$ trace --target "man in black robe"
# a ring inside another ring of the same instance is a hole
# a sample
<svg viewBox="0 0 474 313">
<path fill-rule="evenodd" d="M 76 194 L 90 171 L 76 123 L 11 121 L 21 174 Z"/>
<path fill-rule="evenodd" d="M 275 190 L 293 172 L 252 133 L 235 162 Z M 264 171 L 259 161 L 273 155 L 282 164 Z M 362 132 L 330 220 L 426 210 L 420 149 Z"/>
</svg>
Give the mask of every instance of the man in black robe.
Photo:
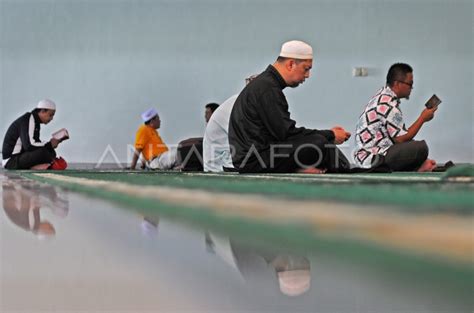
<svg viewBox="0 0 474 313">
<path fill-rule="evenodd" d="M 290 41 L 283 44 L 280 54 L 275 63 L 271 65 L 253 81 L 245 87 L 236 100 L 231 114 L 229 126 L 229 141 L 231 148 L 234 167 L 241 173 L 289 173 L 296 172 L 311 173 L 338 172 L 339 160 L 344 160 L 344 166 L 349 165 L 342 153 L 333 145 L 342 143 L 350 137 L 350 133 L 346 132 L 342 127 L 337 126 L 329 130 L 307 129 L 303 127 L 296 127 L 296 122 L 290 118 L 290 113 L 283 89 L 289 86 L 294 88 L 305 81 L 310 75 L 313 55 L 311 46 L 301 41 Z"/>
<path fill-rule="evenodd" d="M 33 111 L 25 113 L 14 121 L 8 128 L 4 138 L 2 152 L 2 165 L 7 169 L 33 169 L 37 170 L 49 168 L 51 163 L 55 161 L 56 157 L 55 149 L 57 148 L 61 140 L 53 137 L 49 141 L 45 142 L 40 140 L 40 136 L 41 124 L 47 124 L 53 120 L 56 110 L 56 104 L 51 100 L 46 99 L 40 101 Z"/>
</svg>

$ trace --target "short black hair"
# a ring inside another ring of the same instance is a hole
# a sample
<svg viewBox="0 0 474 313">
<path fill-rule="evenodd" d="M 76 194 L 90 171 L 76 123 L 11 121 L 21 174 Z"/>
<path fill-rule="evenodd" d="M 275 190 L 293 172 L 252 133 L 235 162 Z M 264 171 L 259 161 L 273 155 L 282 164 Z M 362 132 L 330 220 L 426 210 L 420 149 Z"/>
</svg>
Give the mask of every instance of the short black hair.
<svg viewBox="0 0 474 313">
<path fill-rule="evenodd" d="M 412 67 L 410 65 L 403 63 L 394 63 L 390 68 L 387 74 L 386 83 L 390 88 L 394 85 L 395 81 L 403 81 L 405 80 L 408 73 L 412 73 L 413 71 Z"/>
<path fill-rule="evenodd" d="M 215 103 L 210 103 L 206 104 L 205 108 L 209 108 L 213 113 L 219 106 L 219 104 Z"/>
</svg>

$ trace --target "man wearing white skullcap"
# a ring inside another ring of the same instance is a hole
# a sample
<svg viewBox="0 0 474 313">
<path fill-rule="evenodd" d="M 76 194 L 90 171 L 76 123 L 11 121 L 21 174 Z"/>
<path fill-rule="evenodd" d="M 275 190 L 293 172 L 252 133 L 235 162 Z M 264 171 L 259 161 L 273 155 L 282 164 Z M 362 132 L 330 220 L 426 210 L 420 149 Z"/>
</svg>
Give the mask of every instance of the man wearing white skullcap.
<svg viewBox="0 0 474 313">
<path fill-rule="evenodd" d="M 55 160 L 56 154 L 55 150 L 61 141 L 53 137 L 50 141 L 44 142 L 40 140 L 40 124 L 47 124 L 52 121 L 56 111 L 56 104 L 50 99 L 40 100 L 33 111 L 25 113 L 10 125 L 4 138 L 2 153 L 3 158 L 2 163 L 3 167 L 7 169 L 45 169 L 49 167 L 51 163 Z"/>
<path fill-rule="evenodd" d="M 163 169 L 161 170 L 172 169 L 177 163 L 177 153 L 176 149 L 171 149 L 164 143 L 157 130 L 161 125 L 161 121 L 156 109 L 151 108 L 142 113 L 141 117 L 144 123 L 139 128 L 136 134 L 135 145 L 134 143 L 135 151 L 130 168 L 135 169 L 141 154 L 144 160 L 142 160 L 143 167 L 147 166 L 152 169 Z"/>
<path fill-rule="evenodd" d="M 328 130 L 307 129 L 303 127 L 296 127 L 296 122 L 290 118 L 290 113 L 283 89 L 287 87 L 295 88 L 309 78 L 312 66 L 313 50 L 309 44 L 296 40 L 283 43 L 278 59 L 262 73 L 250 84 L 246 86 L 236 99 L 230 118 L 229 129 L 229 142 L 234 151 L 232 158 L 234 167 L 241 173 L 276 172 L 295 172 L 312 173 L 333 172 L 338 171 L 337 157 L 342 158 L 343 154 L 337 148 L 329 149 L 328 144 L 341 144 L 349 138 L 350 134 L 341 127 L 334 127 Z M 347 160 L 343 159 L 344 163 L 349 164 Z"/>
</svg>

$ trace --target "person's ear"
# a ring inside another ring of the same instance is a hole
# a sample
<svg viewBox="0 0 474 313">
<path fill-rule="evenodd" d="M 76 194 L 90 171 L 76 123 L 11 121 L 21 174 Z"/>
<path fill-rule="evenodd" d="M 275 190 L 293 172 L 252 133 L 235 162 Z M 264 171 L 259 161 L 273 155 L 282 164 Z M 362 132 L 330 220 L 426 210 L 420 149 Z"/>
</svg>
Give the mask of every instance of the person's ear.
<svg viewBox="0 0 474 313">
<path fill-rule="evenodd" d="M 287 69 L 290 71 L 294 68 L 295 64 L 295 60 L 291 59 L 289 61 L 288 59 L 287 65 Z"/>
<path fill-rule="evenodd" d="M 394 90 L 398 90 L 401 84 L 400 82 L 396 81 L 394 81 L 392 86 L 391 89 Z"/>
</svg>

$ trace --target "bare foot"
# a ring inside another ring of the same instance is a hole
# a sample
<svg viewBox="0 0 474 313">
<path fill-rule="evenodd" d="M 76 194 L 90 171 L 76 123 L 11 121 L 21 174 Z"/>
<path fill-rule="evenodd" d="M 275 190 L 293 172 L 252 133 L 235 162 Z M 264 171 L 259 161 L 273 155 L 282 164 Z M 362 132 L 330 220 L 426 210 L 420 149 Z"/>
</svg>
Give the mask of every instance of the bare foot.
<svg viewBox="0 0 474 313">
<path fill-rule="evenodd" d="M 48 169 L 50 165 L 49 163 L 44 163 L 46 164 L 39 164 L 34 166 L 29 169 L 33 170 L 46 170 Z"/>
<path fill-rule="evenodd" d="M 434 160 L 428 159 L 420 166 L 420 168 L 416 171 L 421 172 L 431 172 L 436 166 L 436 162 Z"/>
<path fill-rule="evenodd" d="M 320 169 L 311 167 L 309 168 L 301 169 L 297 171 L 297 173 L 308 174 L 324 174 L 326 171 L 326 169 Z"/>
</svg>

